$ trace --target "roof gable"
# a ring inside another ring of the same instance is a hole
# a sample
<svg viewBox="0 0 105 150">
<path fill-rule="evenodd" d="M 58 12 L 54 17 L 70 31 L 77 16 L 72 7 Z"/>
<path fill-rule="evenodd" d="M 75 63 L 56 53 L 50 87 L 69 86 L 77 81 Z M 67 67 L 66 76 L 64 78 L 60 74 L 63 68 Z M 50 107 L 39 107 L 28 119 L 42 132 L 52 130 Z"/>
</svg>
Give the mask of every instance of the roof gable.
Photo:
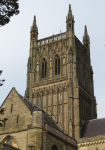
<svg viewBox="0 0 105 150">
<path fill-rule="evenodd" d="M 9 93 L 6 98 L 1 105 L 0 108 L 2 108 L 4 104 L 9 97 L 10 96 L 13 94 L 14 91 L 17 95 L 19 97 L 29 110 L 30 111 L 32 111 L 32 108 L 31 110 L 29 106 L 24 99 L 26 98 L 24 98 L 18 93 L 14 87 L 13 87 Z M 27 101 L 29 101 L 28 99 Z"/>
</svg>

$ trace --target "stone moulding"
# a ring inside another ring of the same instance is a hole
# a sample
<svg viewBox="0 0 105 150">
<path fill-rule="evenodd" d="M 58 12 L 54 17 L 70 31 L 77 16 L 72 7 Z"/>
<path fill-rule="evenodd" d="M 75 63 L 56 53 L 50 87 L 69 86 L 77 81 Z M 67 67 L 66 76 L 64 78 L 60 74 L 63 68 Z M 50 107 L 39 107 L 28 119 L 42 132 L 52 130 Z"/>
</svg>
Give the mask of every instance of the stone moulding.
<svg viewBox="0 0 105 150">
<path fill-rule="evenodd" d="M 100 141 L 96 141 L 83 143 L 78 144 L 78 147 L 85 146 L 93 145 L 103 143 L 105 143 L 105 140 L 98 140 Z"/>
</svg>

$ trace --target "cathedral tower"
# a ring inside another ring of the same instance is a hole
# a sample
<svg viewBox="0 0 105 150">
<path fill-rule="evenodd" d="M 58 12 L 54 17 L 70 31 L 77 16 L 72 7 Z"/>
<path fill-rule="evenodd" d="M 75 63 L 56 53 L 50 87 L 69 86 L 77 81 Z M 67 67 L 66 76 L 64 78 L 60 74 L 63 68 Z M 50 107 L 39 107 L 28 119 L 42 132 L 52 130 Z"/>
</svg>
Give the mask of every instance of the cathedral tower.
<svg viewBox="0 0 105 150">
<path fill-rule="evenodd" d="M 25 97 L 31 101 L 41 109 L 42 109 L 46 112 L 51 115 L 56 122 L 62 129 L 66 133 L 70 136 L 76 139 L 80 137 L 80 130 L 82 125 L 84 121 L 97 118 L 96 105 L 96 101 L 94 96 L 93 79 L 93 72 L 92 67 L 90 61 L 90 42 L 86 26 L 85 27 L 85 31 L 83 40 L 83 44 L 79 41 L 74 32 L 74 17 L 72 14 L 71 6 L 69 4 L 69 9 L 68 14 L 66 20 L 66 32 L 55 35 L 38 40 L 38 29 L 36 24 L 36 20 L 35 16 L 34 19 L 30 34 L 31 34 L 30 43 L 30 53 L 28 61 L 27 70 L 27 87 L 25 93 Z"/>
</svg>

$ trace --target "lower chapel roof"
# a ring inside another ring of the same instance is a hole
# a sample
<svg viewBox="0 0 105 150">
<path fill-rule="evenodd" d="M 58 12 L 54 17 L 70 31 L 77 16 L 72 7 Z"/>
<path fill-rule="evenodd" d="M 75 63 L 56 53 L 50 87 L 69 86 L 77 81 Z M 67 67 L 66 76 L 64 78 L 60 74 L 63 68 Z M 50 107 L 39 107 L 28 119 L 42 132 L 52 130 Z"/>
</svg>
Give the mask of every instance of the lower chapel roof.
<svg viewBox="0 0 105 150">
<path fill-rule="evenodd" d="M 87 121 L 84 122 L 82 127 L 81 130 L 81 138 L 90 137 L 92 137 L 100 135 L 104 135 L 105 133 L 105 118 L 100 118 L 102 119 L 95 119 Z"/>
<path fill-rule="evenodd" d="M 62 132 L 64 131 L 57 125 L 57 124 L 54 120 L 50 115 L 43 111 L 43 114 L 44 118 L 48 125 L 49 125 Z M 30 101 L 19 94 L 22 99 L 30 110 L 31 112 L 35 110 L 36 108 L 36 110 L 40 110 L 37 106 Z"/>
</svg>

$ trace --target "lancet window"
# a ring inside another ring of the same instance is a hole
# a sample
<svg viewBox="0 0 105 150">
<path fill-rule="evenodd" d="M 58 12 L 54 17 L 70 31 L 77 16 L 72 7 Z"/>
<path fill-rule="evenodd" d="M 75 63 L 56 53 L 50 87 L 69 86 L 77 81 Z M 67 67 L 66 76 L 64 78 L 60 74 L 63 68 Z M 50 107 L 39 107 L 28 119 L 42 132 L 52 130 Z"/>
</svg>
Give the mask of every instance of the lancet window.
<svg viewBox="0 0 105 150">
<path fill-rule="evenodd" d="M 62 115 L 62 92 L 59 92 L 59 104 L 58 102 L 59 106 L 59 115 Z"/>
<path fill-rule="evenodd" d="M 17 116 L 17 124 L 19 124 L 19 116 Z"/>
<path fill-rule="evenodd" d="M 46 78 L 47 70 L 47 63 L 44 58 L 42 61 L 42 78 Z"/>
<path fill-rule="evenodd" d="M 58 55 L 56 55 L 55 60 L 55 75 L 61 74 L 60 73 L 60 59 Z"/>
<path fill-rule="evenodd" d="M 13 110 L 13 103 L 11 106 L 11 114 Z"/>
</svg>

